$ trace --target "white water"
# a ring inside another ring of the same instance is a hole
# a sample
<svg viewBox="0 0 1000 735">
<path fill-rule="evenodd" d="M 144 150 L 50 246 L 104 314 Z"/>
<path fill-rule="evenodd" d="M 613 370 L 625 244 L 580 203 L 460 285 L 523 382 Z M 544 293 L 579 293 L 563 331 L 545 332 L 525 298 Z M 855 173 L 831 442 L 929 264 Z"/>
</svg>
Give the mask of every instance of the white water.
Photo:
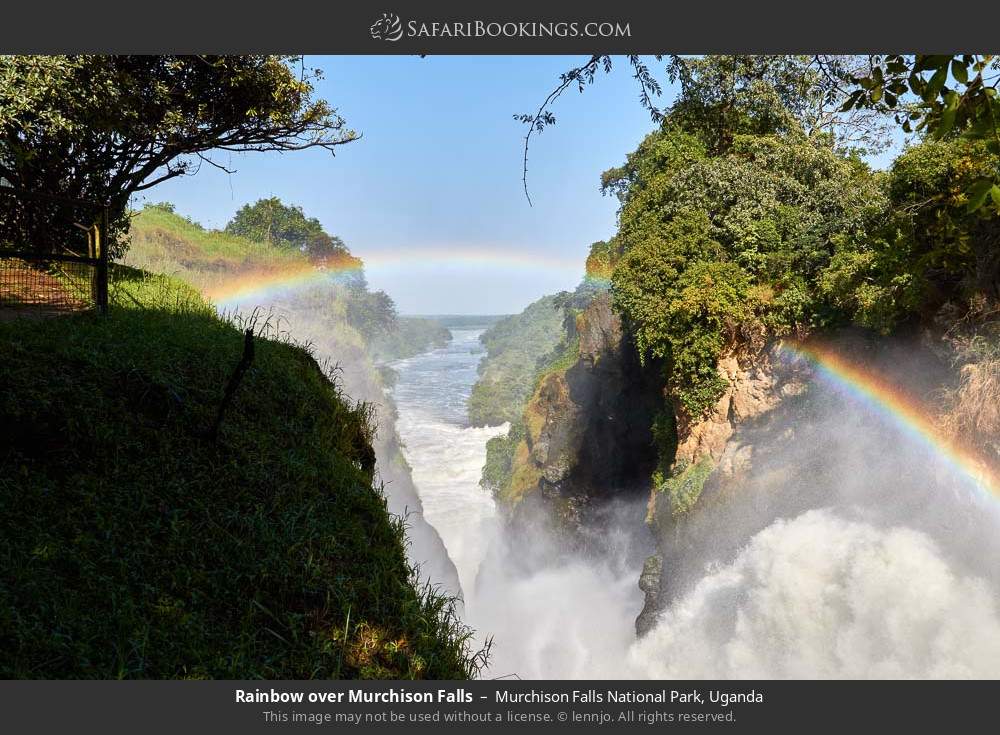
<svg viewBox="0 0 1000 735">
<path fill-rule="evenodd" d="M 493 500 L 479 485 L 487 439 L 505 432 L 507 427 L 472 428 L 467 423 L 466 404 L 483 352 L 478 340 L 482 330 L 453 330 L 453 341 L 446 347 L 392 364 L 400 376 L 393 393 L 399 414 L 397 428 L 428 520 L 438 531 L 458 572 L 463 591 L 465 620 L 480 634 L 480 644 L 488 635 L 494 640 L 488 676 L 516 675 L 525 678 L 573 678 L 625 676 L 624 654 L 634 637 L 634 617 L 641 608 L 641 596 L 636 585 L 636 572 L 577 560 L 526 571 L 515 563 L 523 549 L 511 548 L 503 535 Z M 544 539 L 534 540 L 544 548 Z"/>
<path fill-rule="evenodd" d="M 656 628 L 629 649 L 629 665 L 637 676 L 674 678 L 984 678 L 1000 676 L 1000 624 L 994 593 L 982 578 L 956 573 L 929 535 L 904 527 L 879 528 L 862 522 L 844 520 L 828 510 L 811 510 L 790 521 L 778 520 L 752 538 L 732 563 L 709 573 L 689 593 L 666 610 Z"/>
<path fill-rule="evenodd" d="M 476 369 L 483 352 L 478 340 L 481 330 L 452 330 L 453 339 L 446 347 L 393 363 L 400 376 L 393 393 L 399 412 L 397 427 L 424 509 L 424 517 L 439 533 L 458 572 L 463 591 L 474 589 L 476 576 L 495 532 L 496 512 L 494 501 L 479 485 L 488 438 L 506 432 L 506 427 L 471 428 L 467 423 L 466 402 L 477 376 Z M 472 596 L 464 594 L 467 617 L 474 614 Z"/>
<path fill-rule="evenodd" d="M 401 376 L 394 394 L 399 411 L 398 428 L 428 520 L 438 531 L 460 575 L 468 624 L 496 640 L 488 676 L 518 675 L 524 678 L 929 678 L 1000 677 L 1000 617 L 996 574 L 997 522 L 985 520 L 985 538 L 962 537 L 950 527 L 952 511 L 966 499 L 933 496 L 927 505 L 902 479 L 906 453 L 886 450 L 883 465 L 866 456 L 826 498 L 838 507 L 798 511 L 772 521 L 767 516 L 729 562 L 712 562 L 661 615 L 657 626 L 638 642 L 632 624 L 642 604 L 635 571 L 613 559 L 560 561 L 528 569 L 515 563 L 523 550 L 503 536 L 492 499 L 478 485 L 487 440 L 505 428 L 468 428 L 465 407 L 481 354 L 477 330 L 456 330 L 450 346 L 394 364 Z M 856 436 L 849 446 L 888 445 L 888 438 Z M 872 504 L 859 512 L 855 501 L 863 494 Z"/>
</svg>

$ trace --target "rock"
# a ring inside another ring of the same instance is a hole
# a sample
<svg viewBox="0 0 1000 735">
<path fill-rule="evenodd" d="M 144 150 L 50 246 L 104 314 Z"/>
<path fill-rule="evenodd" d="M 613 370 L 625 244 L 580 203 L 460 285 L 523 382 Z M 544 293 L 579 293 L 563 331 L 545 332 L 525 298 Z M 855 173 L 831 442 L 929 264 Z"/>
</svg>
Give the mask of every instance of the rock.
<svg viewBox="0 0 1000 735">
<path fill-rule="evenodd" d="M 646 594 L 643 608 L 635 622 L 637 636 L 641 637 L 655 626 L 658 615 L 659 599 L 661 588 L 663 561 L 661 556 L 653 555 L 646 558 L 639 580 L 638 587 Z"/>
<path fill-rule="evenodd" d="M 719 360 L 718 370 L 728 380 L 728 386 L 713 408 L 705 418 L 695 421 L 680 419 L 678 427 L 678 447 L 675 462 L 684 465 L 692 465 L 707 456 L 717 463 L 721 460 L 736 427 L 771 410 L 780 403 L 783 397 L 800 394 L 805 387 L 794 371 L 787 370 L 777 359 L 777 347 L 773 346 L 755 355 L 742 357 L 728 356 Z"/>
<path fill-rule="evenodd" d="M 719 462 L 717 470 L 728 478 L 734 478 L 750 469 L 754 449 L 753 445 L 742 445 L 737 442 L 730 441 L 727 445 Z"/>
<path fill-rule="evenodd" d="M 577 360 L 542 377 L 524 412 L 525 438 L 515 452 L 509 496 L 503 499 L 512 506 L 533 495 L 541 495 L 560 518 L 578 524 L 585 523 L 591 503 L 629 496 L 641 498 L 647 491 L 657 456 L 651 432 L 654 414 L 664 405 L 656 372 L 643 369 L 629 340 L 625 336 L 620 318 L 612 311 L 609 293 L 600 293 L 569 323 L 570 337 L 578 340 Z"/>
</svg>

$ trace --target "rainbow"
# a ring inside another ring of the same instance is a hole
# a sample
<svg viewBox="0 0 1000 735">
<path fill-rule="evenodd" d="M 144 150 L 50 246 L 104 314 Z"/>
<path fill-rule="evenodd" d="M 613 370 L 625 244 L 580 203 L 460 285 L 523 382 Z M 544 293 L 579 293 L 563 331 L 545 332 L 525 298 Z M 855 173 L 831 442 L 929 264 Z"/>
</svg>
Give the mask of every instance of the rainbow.
<svg viewBox="0 0 1000 735">
<path fill-rule="evenodd" d="M 251 271 L 234 276 L 217 285 L 206 288 L 205 295 L 220 307 L 231 307 L 239 304 L 250 305 L 268 301 L 295 291 L 322 284 L 341 277 L 346 277 L 362 271 L 355 267 L 316 268 L 312 267 L 297 267 L 263 271 Z"/>
<path fill-rule="evenodd" d="M 266 301 L 277 296 L 326 282 L 337 277 L 347 277 L 365 272 L 386 272 L 401 269 L 411 272 L 421 269 L 484 269 L 506 272 L 523 271 L 532 274 L 545 271 L 568 279 L 567 283 L 580 278 L 582 269 L 578 260 L 568 258 L 564 259 L 533 253 L 494 249 L 414 249 L 400 252 L 368 254 L 363 262 L 353 259 L 345 264 L 321 268 L 299 265 L 292 267 L 256 271 L 235 276 L 214 287 L 208 288 L 205 294 L 220 306 L 231 306 L 242 303 Z"/>
<path fill-rule="evenodd" d="M 813 344 L 782 344 L 782 351 L 805 360 L 814 367 L 819 377 L 836 389 L 888 419 L 911 437 L 927 446 L 933 453 L 970 480 L 980 489 L 996 498 L 1000 498 L 1000 476 L 994 466 L 984 458 L 957 441 L 940 427 L 934 417 L 921 402 L 896 385 L 861 365 L 850 361 L 828 348 Z"/>
</svg>

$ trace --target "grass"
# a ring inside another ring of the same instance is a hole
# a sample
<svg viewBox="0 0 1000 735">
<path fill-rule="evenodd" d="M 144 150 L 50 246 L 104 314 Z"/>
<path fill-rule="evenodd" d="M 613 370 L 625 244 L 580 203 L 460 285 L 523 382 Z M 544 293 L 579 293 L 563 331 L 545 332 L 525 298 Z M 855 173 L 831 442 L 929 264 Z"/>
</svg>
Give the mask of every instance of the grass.
<svg viewBox="0 0 1000 735">
<path fill-rule="evenodd" d="M 957 385 L 944 393 L 944 413 L 941 419 L 942 427 L 954 436 L 981 451 L 987 460 L 993 462 L 1000 460 L 1000 318 L 1000 306 L 994 303 L 985 302 L 979 305 L 979 311 L 965 329 L 949 336 L 958 377 Z"/>
<path fill-rule="evenodd" d="M 206 438 L 227 382 L 242 352 L 242 330 L 220 319 L 192 288 L 171 278 L 116 267 L 110 316 L 81 315 L 1 323 L 0 405 L 0 678 L 467 678 L 481 661 L 467 649 L 467 632 L 455 618 L 450 601 L 427 589 L 416 591 L 405 557 L 403 522 L 390 516 L 368 470 L 370 431 L 368 407 L 348 403 L 306 349 L 278 340 L 257 338 L 254 362 L 237 390 L 215 440 Z"/>
<path fill-rule="evenodd" d="M 175 213 L 154 206 L 145 208 L 134 216 L 131 222 L 131 244 L 126 257 L 127 264 L 147 271 L 177 276 L 204 292 L 242 272 L 261 272 L 308 266 L 308 260 L 302 252 L 255 242 L 231 235 L 221 230 L 209 230 Z"/>
<path fill-rule="evenodd" d="M 676 470 L 673 476 L 666 478 L 654 477 L 658 492 L 666 494 L 670 502 L 671 514 L 675 517 L 679 517 L 690 511 L 698 501 L 706 483 L 715 467 L 714 463 L 711 458 L 706 456 L 694 463 Z"/>
</svg>

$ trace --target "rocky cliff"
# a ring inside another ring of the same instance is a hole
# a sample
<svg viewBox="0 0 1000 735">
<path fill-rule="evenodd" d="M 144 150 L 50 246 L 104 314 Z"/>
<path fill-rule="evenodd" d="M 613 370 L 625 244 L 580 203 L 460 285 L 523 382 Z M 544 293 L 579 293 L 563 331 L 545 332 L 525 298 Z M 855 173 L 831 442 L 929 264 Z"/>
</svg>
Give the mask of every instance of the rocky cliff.
<svg viewBox="0 0 1000 735">
<path fill-rule="evenodd" d="M 635 624 L 640 637 L 653 627 L 660 612 L 701 578 L 706 567 L 730 561 L 752 536 L 780 518 L 792 518 L 808 510 L 833 507 L 879 522 L 931 528 L 940 523 L 940 497 L 963 492 L 953 466 L 943 467 L 932 444 L 914 441 L 895 412 L 863 398 L 848 381 L 831 380 L 825 369 L 808 360 L 795 359 L 776 342 L 749 359 L 724 359 L 719 367 L 731 384 L 711 413 L 698 422 L 679 426 L 677 452 L 671 479 L 651 491 L 649 519 L 658 552 L 647 559 L 639 584 L 646 602 Z M 934 419 L 935 429 L 946 434 L 975 392 L 977 407 L 968 414 L 984 425 L 981 408 L 993 395 L 981 375 L 997 368 L 994 361 L 980 359 L 962 364 L 952 336 L 928 332 L 885 338 L 854 329 L 825 336 L 824 342 L 836 352 L 906 391 Z M 984 549 L 997 544 L 983 528 L 981 515 L 972 505 L 949 517 L 951 532 L 977 539 Z M 1000 455 L 982 452 L 984 463 L 1000 467 Z M 886 503 L 886 493 L 902 486 L 908 491 Z M 981 441 L 997 435 L 995 427 L 977 433 Z M 960 437 L 959 441 L 974 445 L 973 437 Z"/>
<path fill-rule="evenodd" d="M 536 515 L 542 506 L 566 535 L 579 537 L 612 500 L 641 498 L 648 492 L 649 478 L 658 458 L 650 428 L 662 403 L 655 371 L 643 369 L 623 331 L 621 320 L 611 309 L 609 293 L 600 293 L 568 323 L 567 343 L 571 352 L 555 367 L 542 375 L 524 411 L 524 435 L 515 449 L 510 484 L 501 499 L 510 510 L 513 524 Z"/>
</svg>

